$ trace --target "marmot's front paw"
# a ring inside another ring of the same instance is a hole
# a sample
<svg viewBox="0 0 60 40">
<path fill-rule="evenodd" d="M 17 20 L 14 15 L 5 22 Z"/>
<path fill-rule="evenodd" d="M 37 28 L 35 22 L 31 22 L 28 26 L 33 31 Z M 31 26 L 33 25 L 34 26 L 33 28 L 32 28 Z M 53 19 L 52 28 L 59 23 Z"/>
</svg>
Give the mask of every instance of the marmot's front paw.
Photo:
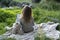
<svg viewBox="0 0 60 40">
<path fill-rule="evenodd" d="M 20 29 L 18 32 L 18 34 L 23 35 L 24 34 L 23 30 Z"/>
</svg>

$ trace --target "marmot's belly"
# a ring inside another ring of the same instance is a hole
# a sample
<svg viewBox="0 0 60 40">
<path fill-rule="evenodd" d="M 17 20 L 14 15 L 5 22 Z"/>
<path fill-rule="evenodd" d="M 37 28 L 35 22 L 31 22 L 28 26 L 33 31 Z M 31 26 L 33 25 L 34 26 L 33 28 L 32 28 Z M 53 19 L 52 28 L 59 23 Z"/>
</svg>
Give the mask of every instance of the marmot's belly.
<svg viewBox="0 0 60 40">
<path fill-rule="evenodd" d="M 35 29 L 31 26 L 30 28 L 30 26 L 26 27 L 28 26 L 24 27 L 26 26 L 22 27 L 22 31 L 23 29 L 24 33 L 28 33 L 33 31 Z"/>
</svg>

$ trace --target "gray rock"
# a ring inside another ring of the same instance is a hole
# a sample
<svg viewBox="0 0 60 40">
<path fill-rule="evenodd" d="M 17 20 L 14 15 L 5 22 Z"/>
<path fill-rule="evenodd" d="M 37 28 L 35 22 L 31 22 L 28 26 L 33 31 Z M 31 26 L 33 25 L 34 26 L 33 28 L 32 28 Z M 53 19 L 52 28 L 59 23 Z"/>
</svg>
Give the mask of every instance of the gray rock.
<svg viewBox="0 0 60 40">
<path fill-rule="evenodd" d="M 60 31 L 56 30 L 56 28 L 59 24 L 59 23 L 47 22 L 49 23 L 44 23 L 40 24 L 40 25 L 42 29 L 44 33 L 45 31 L 45 36 L 48 38 L 54 38 L 54 40 L 57 40 L 59 38 L 60 32 Z M 43 27 L 45 28 L 42 28 Z"/>
</svg>

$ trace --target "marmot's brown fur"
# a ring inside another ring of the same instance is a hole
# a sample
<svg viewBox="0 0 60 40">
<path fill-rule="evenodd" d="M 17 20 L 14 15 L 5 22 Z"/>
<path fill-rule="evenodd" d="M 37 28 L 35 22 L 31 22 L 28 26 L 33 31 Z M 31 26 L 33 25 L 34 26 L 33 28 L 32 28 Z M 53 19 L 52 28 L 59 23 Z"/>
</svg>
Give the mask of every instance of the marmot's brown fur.
<svg viewBox="0 0 60 40">
<path fill-rule="evenodd" d="M 24 22 L 29 22 L 30 21 L 32 16 L 32 12 L 31 8 L 26 5 L 22 10 L 22 18 L 26 21 Z"/>
</svg>

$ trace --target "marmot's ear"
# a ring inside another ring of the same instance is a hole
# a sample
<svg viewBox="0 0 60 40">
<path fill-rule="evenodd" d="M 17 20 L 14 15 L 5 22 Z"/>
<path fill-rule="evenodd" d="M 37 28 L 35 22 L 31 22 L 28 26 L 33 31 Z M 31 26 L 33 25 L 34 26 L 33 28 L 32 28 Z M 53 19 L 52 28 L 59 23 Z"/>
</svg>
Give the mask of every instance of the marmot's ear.
<svg viewBox="0 0 60 40">
<path fill-rule="evenodd" d="M 32 4 L 29 4 L 31 5 L 27 6 L 31 8 L 32 6 Z"/>
</svg>

